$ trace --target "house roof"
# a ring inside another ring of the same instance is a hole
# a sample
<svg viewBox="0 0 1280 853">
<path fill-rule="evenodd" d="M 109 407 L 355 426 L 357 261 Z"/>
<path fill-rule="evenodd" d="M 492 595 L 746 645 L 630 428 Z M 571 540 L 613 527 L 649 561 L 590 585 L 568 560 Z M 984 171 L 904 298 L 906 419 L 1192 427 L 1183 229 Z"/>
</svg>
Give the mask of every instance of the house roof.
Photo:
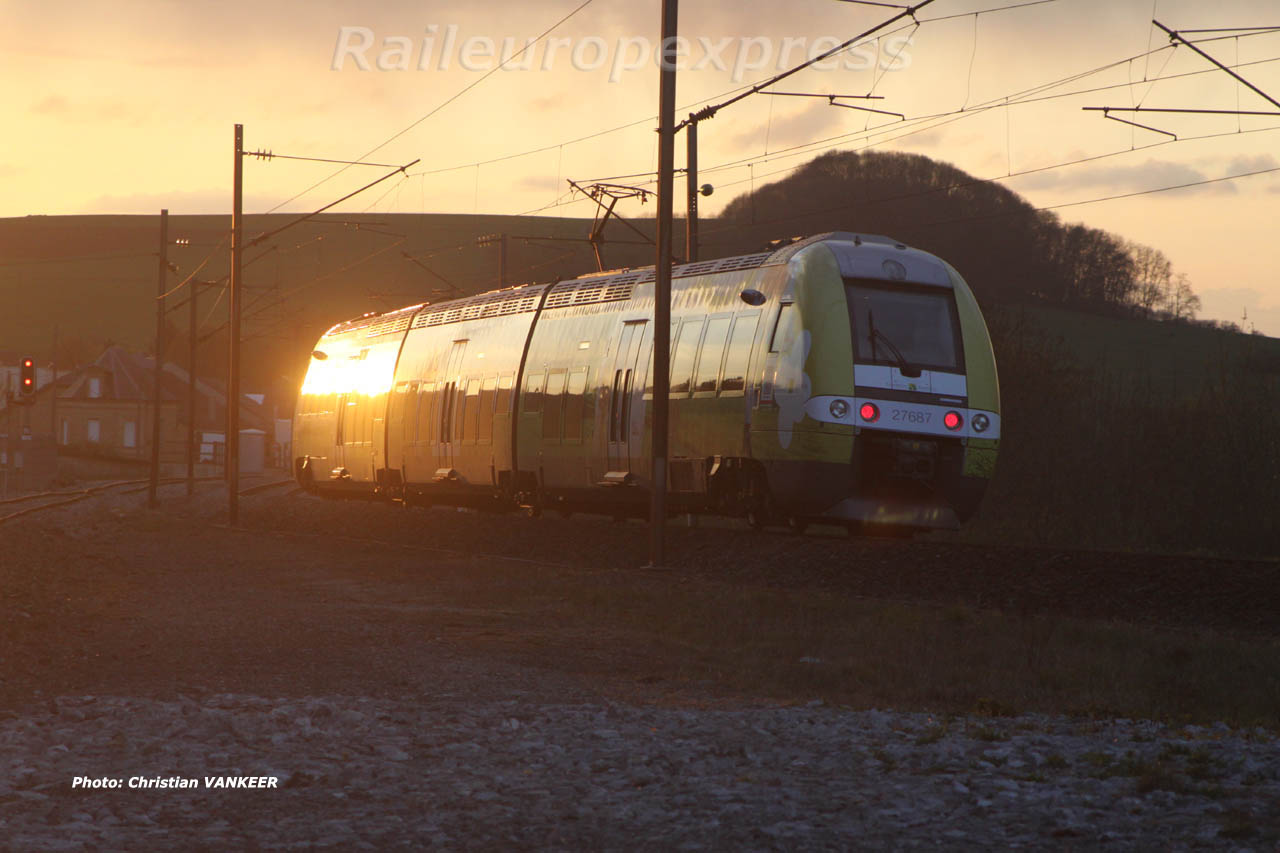
<svg viewBox="0 0 1280 853">
<path fill-rule="evenodd" d="M 119 346 L 110 346 L 93 363 L 73 373 L 65 383 L 60 376 L 59 386 L 67 389 L 60 397 L 82 400 L 89 399 L 148 402 L 153 399 L 155 361 L 153 357 L 129 351 Z M 220 384 L 196 377 L 197 423 L 220 424 L 225 418 L 226 395 Z M 171 362 L 162 364 L 160 391 L 161 402 L 186 403 L 190 377 L 185 369 Z M 266 407 L 242 393 L 240 410 L 243 427 L 261 427 L 271 419 Z M 99 385 L 99 396 L 90 399 L 88 392 L 88 380 L 94 376 L 110 379 Z"/>
</svg>

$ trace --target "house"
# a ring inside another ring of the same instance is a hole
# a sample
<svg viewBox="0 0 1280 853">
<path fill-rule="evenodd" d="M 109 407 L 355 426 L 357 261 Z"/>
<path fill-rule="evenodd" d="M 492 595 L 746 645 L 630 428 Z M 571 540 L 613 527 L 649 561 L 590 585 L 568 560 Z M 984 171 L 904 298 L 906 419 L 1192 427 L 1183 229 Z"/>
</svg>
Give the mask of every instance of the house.
<svg viewBox="0 0 1280 853">
<path fill-rule="evenodd" d="M 64 454 L 143 462 L 150 460 L 154 409 L 155 360 L 151 357 L 111 345 L 92 363 L 70 372 L 38 391 L 32 405 L 11 405 L 7 417 L 21 420 L 41 432 L 52 433 L 59 449 Z M 184 468 L 187 456 L 189 376 L 186 370 L 168 361 L 162 365 L 159 406 L 161 426 L 160 461 L 163 467 Z M 198 378 L 195 384 L 195 425 L 198 443 L 220 444 L 225 430 L 226 396 L 219 383 Z M 274 437 L 277 428 L 272 411 L 246 394 L 241 399 L 240 428 L 255 429 Z M 220 456 L 206 460 L 221 462 Z"/>
</svg>

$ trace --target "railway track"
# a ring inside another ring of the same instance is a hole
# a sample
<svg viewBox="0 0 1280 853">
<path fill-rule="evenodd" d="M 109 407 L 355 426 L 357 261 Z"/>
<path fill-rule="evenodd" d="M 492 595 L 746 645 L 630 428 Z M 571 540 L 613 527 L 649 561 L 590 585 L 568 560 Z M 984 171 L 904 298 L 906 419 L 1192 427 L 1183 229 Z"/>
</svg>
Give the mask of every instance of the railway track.
<svg viewBox="0 0 1280 853">
<path fill-rule="evenodd" d="M 332 543 L 334 555 L 352 545 L 428 555 L 497 559 L 586 574 L 639 573 L 681 584 L 686 580 L 721 582 L 733 586 L 830 593 L 838 597 L 970 607 L 1034 616 L 1057 616 L 1280 637 L 1280 617 L 1271 603 L 1280 592 L 1280 560 L 1056 548 L 994 543 L 955 543 L 926 538 L 914 541 L 745 530 L 742 526 L 668 527 L 668 568 L 646 569 L 648 527 L 642 524 L 617 524 L 600 517 L 533 519 L 417 508 L 399 509 L 361 501 L 333 502 L 301 497 L 258 504 L 237 535 L 260 535 Z"/>
<path fill-rule="evenodd" d="M 0 508 L 37 501 L 36 505 L 23 507 L 0 516 L 0 524 L 22 517 L 47 510 L 66 506 L 109 494 L 133 494 L 147 491 L 150 486 L 149 478 L 108 482 L 81 489 L 41 492 L 0 500 Z M 253 495 L 276 487 L 295 483 L 291 478 L 253 485 L 238 492 L 242 496 Z M 164 478 L 157 483 L 161 487 L 185 484 L 186 478 Z M 224 482 L 222 477 L 197 478 L 196 483 L 204 484 Z"/>
</svg>

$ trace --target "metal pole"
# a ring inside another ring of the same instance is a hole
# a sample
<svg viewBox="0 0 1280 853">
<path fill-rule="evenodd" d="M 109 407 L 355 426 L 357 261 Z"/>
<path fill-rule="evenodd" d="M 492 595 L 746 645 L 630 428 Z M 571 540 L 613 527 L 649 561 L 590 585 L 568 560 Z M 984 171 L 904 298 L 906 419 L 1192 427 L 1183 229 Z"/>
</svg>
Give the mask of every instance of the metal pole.
<svg viewBox="0 0 1280 853">
<path fill-rule="evenodd" d="M 651 537 L 651 566 L 662 566 L 665 561 L 665 538 L 670 377 L 669 372 L 674 151 L 674 118 L 676 87 L 676 47 L 678 0 L 663 0 L 661 25 L 662 35 L 660 46 L 659 151 L 658 170 L 653 369 L 654 373 L 651 504 L 650 511 Z"/>
<path fill-rule="evenodd" d="M 697 160 L 698 148 L 697 130 L 699 122 L 691 115 L 685 129 L 687 146 L 686 174 L 687 180 L 686 252 L 686 261 L 692 263 L 698 260 L 698 164 Z"/>
<path fill-rule="evenodd" d="M 196 448 L 196 428 L 195 424 L 196 406 L 196 366 L 198 331 L 197 300 L 200 282 L 192 280 L 190 284 L 191 290 L 188 295 L 189 309 L 188 394 L 187 419 L 188 423 L 187 450 L 186 490 L 189 497 L 194 494 L 194 472 Z"/>
<path fill-rule="evenodd" d="M 242 243 L 243 125 L 236 124 L 234 130 L 233 198 L 230 281 L 229 294 L 229 332 L 230 340 L 229 363 L 226 403 L 227 408 L 225 444 L 226 472 L 229 506 L 229 524 L 234 525 L 238 523 L 240 364 L 241 299 L 242 277 Z"/>
<path fill-rule="evenodd" d="M 505 288 L 507 285 L 507 264 L 508 236 L 505 232 L 499 235 L 499 288 Z"/>
<path fill-rule="evenodd" d="M 51 428 L 54 438 L 55 452 L 58 445 L 60 436 L 57 423 L 57 381 L 58 377 L 57 354 L 59 331 L 58 325 L 55 324 L 53 330 L 53 345 L 51 365 L 52 376 L 50 397 L 51 401 Z"/>
<path fill-rule="evenodd" d="M 160 459 L 161 425 L 161 412 L 165 311 L 164 307 L 168 267 L 167 247 L 168 243 L 168 210 L 163 208 L 160 212 L 160 242 L 156 306 L 157 318 L 155 345 L 152 403 L 153 407 L 152 418 L 150 465 L 150 476 L 148 490 L 148 506 L 155 509 L 158 505 L 158 486 Z"/>
<path fill-rule="evenodd" d="M 1169 35 L 1170 40 L 1180 42 L 1268 101 L 1274 105 L 1280 108 L 1280 101 L 1269 95 L 1224 64 L 1220 62 L 1174 31 L 1162 24 L 1157 20 L 1153 19 L 1152 23 Z"/>
</svg>

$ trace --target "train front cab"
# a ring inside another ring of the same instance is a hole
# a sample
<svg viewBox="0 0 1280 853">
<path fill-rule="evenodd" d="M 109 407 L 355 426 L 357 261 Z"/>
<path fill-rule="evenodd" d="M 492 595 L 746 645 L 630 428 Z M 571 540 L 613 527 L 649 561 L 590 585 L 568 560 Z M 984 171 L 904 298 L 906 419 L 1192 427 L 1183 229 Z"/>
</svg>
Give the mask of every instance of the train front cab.
<svg viewBox="0 0 1280 853">
<path fill-rule="evenodd" d="M 346 497 L 374 497 L 379 494 L 381 462 L 386 456 L 385 414 L 404 330 L 418 305 L 388 314 L 358 319 L 333 327 L 316 343 L 299 396 L 293 425 L 294 473 L 301 486 L 324 495 Z"/>
<path fill-rule="evenodd" d="M 901 529 L 952 529 L 974 514 L 993 472 L 1000 433 L 998 383 L 990 339 L 973 294 L 957 272 L 940 259 L 880 236 L 831 235 L 800 244 L 787 260 L 788 276 L 781 298 L 764 381 L 752 429 L 753 443 L 764 462 L 774 496 L 786 514 L 810 521 Z"/>
</svg>

